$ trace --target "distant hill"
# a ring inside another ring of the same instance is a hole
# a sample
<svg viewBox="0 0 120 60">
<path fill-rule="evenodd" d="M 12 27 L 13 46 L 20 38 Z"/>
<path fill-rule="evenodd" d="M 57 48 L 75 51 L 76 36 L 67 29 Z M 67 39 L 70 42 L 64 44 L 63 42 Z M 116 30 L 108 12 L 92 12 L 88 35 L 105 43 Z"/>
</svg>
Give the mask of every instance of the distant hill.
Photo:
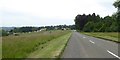
<svg viewBox="0 0 120 60">
<path fill-rule="evenodd" d="M 9 31 L 15 28 L 16 27 L 0 27 L 0 29 L 2 29 L 6 31 Z"/>
</svg>

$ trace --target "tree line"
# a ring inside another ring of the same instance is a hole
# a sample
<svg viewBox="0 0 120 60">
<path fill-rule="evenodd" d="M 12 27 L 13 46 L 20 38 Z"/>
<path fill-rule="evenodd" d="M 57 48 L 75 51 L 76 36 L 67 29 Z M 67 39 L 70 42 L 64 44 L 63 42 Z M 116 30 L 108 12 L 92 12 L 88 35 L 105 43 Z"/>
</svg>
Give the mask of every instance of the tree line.
<svg viewBox="0 0 120 60">
<path fill-rule="evenodd" d="M 86 14 L 81 15 L 79 14 L 76 16 L 74 22 L 75 20 L 75 26 L 77 30 L 87 32 L 116 32 L 120 31 L 119 27 L 120 23 L 120 9 L 119 11 L 120 7 L 120 1 L 116 1 L 113 5 L 118 8 L 118 11 L 111 16 L 99 17 L 101 16 L 94 14 L 96 13 L 85 15 Z"/>
<path fill-rule="evenodd" d="M 75 25 L 77 30 L 88 32 L 117 32 L 118 30 L 118 26 L 117 22 L 116 15 L 110 16 L 106 16 L 103 18 L 98 15 L 97 16 L 94 12 L 91 16 L 91 14 L 87 15 L 83 14 L 84 15 L 77 15 L 75 18 Z"/>
<path fill-rule="evenodd" d="M 58 25 L 56 26 L 49 26 L 35 27 L 28 26 L 24 27 L 16 27 L 13 29 L 9 31 L 3 30 L 5 29 L 0 30 L 0 34 L 2 34 L 0 36 L 6 36 L 16 33 L 25 33 L 32 32 L 37 31 L 35 32 L 43 30 L 45 31 L 56 30 L 74 30 L 75 29 L 75 25 Z"/>
<path fill-rule="evenodd" d="M 75 29 L 74 25 L 60 25 L 56 26 L 48 26 L 36 27 L 23 27 L 15 28 L 12 30 L 8 32 L 15 32 L 13 33 L 21 32 L 19 33 L 26 32 L 31 32 L 41 30 L 47 30 L 45 31 L 54 30 L 62 30 L 63 28 L 68 29 L 72 29 L 70 30 Z"/>
</svg>

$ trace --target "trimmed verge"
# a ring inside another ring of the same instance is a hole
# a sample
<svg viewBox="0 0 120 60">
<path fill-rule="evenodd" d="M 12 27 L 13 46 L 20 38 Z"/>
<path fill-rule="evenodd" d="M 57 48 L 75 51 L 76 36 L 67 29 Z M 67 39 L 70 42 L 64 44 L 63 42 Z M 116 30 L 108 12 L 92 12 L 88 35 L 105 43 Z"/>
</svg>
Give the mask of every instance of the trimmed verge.
<svg viewBox="0 0 120 60">
<path fill-rule="evenodd" d="M 83 33 L 81 33 L 89 36 L 91 36 L 102 39 L 115 42 L 118 43 L 120 43 L 119 39 L 117 42 L 117 40 L 113 40 L 109 38 L 106 38 L 101 36 L 89 34 Z M 117 37 L 117 39 L 118 39 L 118 38 Z"/>
<path fill-rule="evenodd" d="M 72 34 L 71 34 L 66 43 L 60 54 L 58 58 L 60 58 L 62 55 L 69 41 Z"/>
<path fill-rule="evenodd" d="M 39 48 L 37 48 L 39 49 L 30 54 L 27 58 L 59 58 L 67 43 L 71 34 L 72 33 L 68 33 L 68 34 L 62 36 L 52 40 L 50 42 L 46 43 L 46 47 L 42 48 L 44 49 Z"/>
</svg>

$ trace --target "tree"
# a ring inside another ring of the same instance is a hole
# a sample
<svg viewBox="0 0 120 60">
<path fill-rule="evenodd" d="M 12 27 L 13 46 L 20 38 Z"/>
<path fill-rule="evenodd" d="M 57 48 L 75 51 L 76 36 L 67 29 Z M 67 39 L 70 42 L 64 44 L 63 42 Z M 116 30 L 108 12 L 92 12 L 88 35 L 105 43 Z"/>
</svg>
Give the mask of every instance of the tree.
<svg viewBox="0 0 120 60">
<path fill-rule="evenodd" d="M 83 31 L 88 32 L 92 32 L 94 28 L 93 25 L 94 27 L 93 22 L 87 22 L 89 23 L 85 24 L 85 27 L 84 25 Z"/>
<path fill-rule="evenodd" d="M 120 7 L 120 0 L 118 0 L 114 2 L 113 5 L 117 8 L 119 9 Z"/>
<path fill-rule="evenodd" d="M 114 2 L 113 5 L 118 9 L 117 14 L 117 19 L 116 17 L 118 24 L 118 30 L 120 33 L 120 0 L 118 0 Z"/>
<path fill-rule="evenodd" d="M 98 23 L 101 19 L 99 15 L 96 15 L 94 12 L 92 15 L 89 14 L 89 15 L 85 15 L 84 13 L 83 15 L 78 15 L 76 16 L 74 21 L 75 21 L 75 25 L 77 30 L 80 30 L 80 31 L 89 31 L 90 32 L 90 31 L 94 31 L 94 30 L 97 31 L 98 29 L 96 29 L 97 26 L 96 25 L 95 23 Z M 94 26 L 95 25 L 95 26 Z M 91 29 L 92 28 L 92 29 Z M 91 29 L 91 30 L 90 29 Z"/>
<path fill-rule="evenodd" d="M 8 32 L 2 29 L 2 36 L 8 36 L 9 35 Z"/>
</svg>

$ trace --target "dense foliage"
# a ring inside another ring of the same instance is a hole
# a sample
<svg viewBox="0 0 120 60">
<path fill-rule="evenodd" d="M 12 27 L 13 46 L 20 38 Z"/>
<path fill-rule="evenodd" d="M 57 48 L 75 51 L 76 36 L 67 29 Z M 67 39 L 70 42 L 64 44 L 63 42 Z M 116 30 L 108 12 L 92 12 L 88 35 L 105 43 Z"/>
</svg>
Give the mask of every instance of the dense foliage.
<svg viewBox="0 0 120 60">
<path fill-rule="evenodd" d="M 20 28 L 15 28 L 9 32 L 15 32 L 13 33 L 22 32 L 28 32 L 37 31 L 38 28 L 36 27 L 18 27 Z"/>
<path fill-rule="evenodd" d="M 97 16 L 94 12 L 91 16 L 91 14 L 87 15 L 83 14 L 84 15 L 77 15 L 75 19 L 75 23 L 76 25 L 75 24 L 76 28 L 77 29 L 81 31 L 90 32 L 117 32 L 118 30 L 118 26 L 116 17 L 115 13 L 113 16 L 107 16 L 103 18 L 101 18 L 98 14 Z"/>
<path fill-rule="evenodd" d="M 116 32 L 120 31 L 119 29 L 120 19 L 119 21 L 120 17 L 120 9 L 119 11 L 120 7 L 120 1 L 116 1 L 114 4 L 114 6 L 118 8 L 118 12 L 113 14 L 112 16 L 107 16 L 103 17 L 103 18 L 98 15 L 97 16 L 94 12 L 91 16 L 91 14 L 87 15 L 83 14 L 84 15 L 78 15 L 76 16 L 74 22 L 75 20 L 75 25 L 77 30 L 81 31 L 90 32 Z"/>
<path fill-rule="evenodd" d="M 0 36 L 8 36 L 9 35 L 8 32 L 2 29 L 0 31 Z"/>
<path fill-rule="evenodd" d="M 119 29 L 118 30 L 120 31 L 120 0 L 117 0 L 116 3 L 115 1 L 113 5 L 118 9 L 117 12 L 117 17 L 118 27 Z"/>
</svg>

